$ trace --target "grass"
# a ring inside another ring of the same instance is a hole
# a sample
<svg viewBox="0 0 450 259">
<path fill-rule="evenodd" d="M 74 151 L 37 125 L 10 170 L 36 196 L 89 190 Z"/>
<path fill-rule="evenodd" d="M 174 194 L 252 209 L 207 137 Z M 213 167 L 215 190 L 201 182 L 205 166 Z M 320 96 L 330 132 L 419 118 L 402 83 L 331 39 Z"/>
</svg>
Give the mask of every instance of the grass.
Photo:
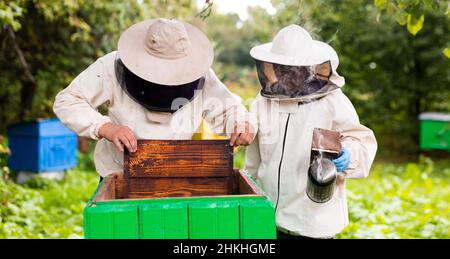
<svg viewBox="0 0 450 259">
<path fill-rule="evenodd" d="M 370 176 L 365 179 L 352 179 L 347 182 L 347 186 L 350 220 L 350 225 L 337 237 L 342 238 L 450 238 L 450 191 L 448 187 L 450 183 L 450 161 L 433 162 L 430 158 L 422 157 L 418 163 L 397 164 L 377 162 L 374 166 Z"/>
<path fill-rule="evenodd" d="M 411 161 L 411 153 L 406 157 L 401 157 L 397 154 L 388 158 L 377 159 L 372 168 L 370 176 L 365 179 L 351 179 L 347 181 L 347 191 L 350 223 L 344 231 L 339 234 L 336 238 L 450 238 L 450 187 L 450 162 L 448 153 L 440 154 L 440 159 L 435 162 L 429 158 L 422 157 L 415 163 L 404 161 Z M 241 96 L 245 100 L 249 100 L 257 94 L 259 87 L 254 83 L 240 85 L 233 83 L 227 84 L 230 90 Z M 240 148 L 235 155 L 234 166 L 241 169 L 245 163 L 244 149 Z M 380 146 L 378 154 L 386 153 L 390 149 Z M 244 104 L 249 105 L 249 101 Z"/>
<path fill-rule="evenodd" d="M 350 224 L 336 238 L 450 238 L 450 160 L 441 160 L 434 163 L 432 159 L 422 156 L 417 163 L 396 163 L 379 160 L 374 164 L 368 178 L 362 179 L 349 179 L 346 186 L 348 201 Z M 239 149 L 235 156 L 235 167 L 242 168 L 244 164 L 245 156 L 243 149 Z"/>
<path fill-rule="evenodd" d="M 81 169 L 83 163 L 80 163 L 79 167 L 66 173 L 63 180 L 59 181 L 50 180 L 37 177 L 22 185 L 17 184 L 11 181 L 5 181 L 0 176 L 0 238 L 83 238 L 83 209 L 94 191 L 98 183 L 98 174 L 92 170 L 88 171 Z M 82 159 L 90 159 L 82 157 Z"/>
<path fill-rule="evenodd" d="M 365 179 L 352 179 L 347 182 L 348 199 L 350 216 L 350 225 L 337 238 L 450 238 L 450 188 L 450 162 L 445 160 L 434 162 L 428 158 L 421 158 L 418 163 L 410 163 L 398 164 L 380 161 L 376 162 L 370 176 Z M 61 181 L 46 180 L 38 177 L 22 185 L 9 181 L 0 180 L 0 238 L 83 238 L 83 209 L 86 203 L 93 193 L 98 183 L 98 174 L 93 171 L 91 157 L 86 155 L 80 157 L 80 162 L 77 168 L 69 171 Z M 242 148 L 236 153 L 235 166 L 242 167 L 244 160 L 244 153 Z"/>
</svg>

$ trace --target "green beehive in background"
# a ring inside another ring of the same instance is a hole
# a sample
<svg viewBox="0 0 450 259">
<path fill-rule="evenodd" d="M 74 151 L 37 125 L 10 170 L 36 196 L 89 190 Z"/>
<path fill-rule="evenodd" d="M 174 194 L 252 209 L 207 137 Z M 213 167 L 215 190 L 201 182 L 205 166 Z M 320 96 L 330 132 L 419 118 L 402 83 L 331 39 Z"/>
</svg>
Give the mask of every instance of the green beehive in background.
<svg viewBox="0 0 450 259">
<path fill-rule="evenodd" d="M 420 123 L 420 150 L 443 150 L 450 151 L 450 114 L 440 113 L 423 113 L 419 115 Z"/>
<path fill-rule="evenodd" d="M 244 172 L 232 169 L 233 159 L 233 152 L 228 140 L 139 140 L 138 151 L 132 154 L 126 153 L 124 160 L 124 174 L 111 174 L 102 181 L 84 211 L 85 238 L 137 238 L 160 239 L 207 239 L 214 238 L 231 239 L 246 238 L 269 239 L 276 238 L 275 214 L 273 204 L 263 195 L 261 191 Z"/>
</svg>

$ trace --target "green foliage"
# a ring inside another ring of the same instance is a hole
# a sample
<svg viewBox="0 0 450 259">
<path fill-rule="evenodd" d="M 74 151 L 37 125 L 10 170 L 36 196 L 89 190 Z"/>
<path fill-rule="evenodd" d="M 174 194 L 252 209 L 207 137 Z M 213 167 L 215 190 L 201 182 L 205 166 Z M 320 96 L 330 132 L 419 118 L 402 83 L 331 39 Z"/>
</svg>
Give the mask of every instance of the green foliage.
<svg viewBox="0 0 450 259">
<path fill-rule="evenodd" d="M 53 1 L 11 0 L 0 3 L 0 102 L 0 132 L 4 132 L 7 125 L 18 121 L 53 116 L 52 107 L 55 94 L 69 84 L 74 77 L 98 57 L 116 48 L 117 40 L 123 29 L 136 22 L 147 18 L 164 17 L 175 17 L 194 23 L 207 33 L 214 45 L 216 56 L 214 67 L 218 75 L 234 92 L 252 98 L 259 88 L 253 61 L 248 54 L 251 48 L 260 43 L 270 41 L 280 28 L 293 23 L 300 24 L 308 29 L 315 38 L 329 42 L 338 52 L 341 63 L 339 71 L 346 78 L 347 84 L 343 89 L 355 105 L 363 123 L 374 129 L 382 148 L 396 152 L 408 150 L 407 155 L 415 155 L 417 150 L 418 128 L 417 114 L 424 111 L 435 111 L 450 112 L 450 106 L 447 101 L 450 97 L 449 85 L 450 55 L 449 47 L 450 35 L 449 8 L 445 1 L 423 0 L 332 1 L 318 0 L 272 0 L 277 11 L 275 15 L 269 15 L 260 7 L 250 8 L 248 21 L 241 22 L 236 14 L 219 14 L 205 0 L 205 6 L 211 13 L 205 21 L 195 17 L 198 11 L 193 0 L 144 0 L 140 5 L 135 1 L 100 1 L 74 0 Z M 28 66 L 27 70 L 20 61 L 15 45 L 19 47 Z M 399 23 L 418 33 L 415 37 L 398 25 Z M 16 37 L 13 41 L 7 28 L 12 28 Z M 391 127 L 384 127 L 387 120 Z"/>
<path fill-rule="evenodd" d="M 404 165 L 399 165 L 382 163 L 376 164 L 372 173 L 367 179 L 348 180 L 347 184 L 350 219 L 350 225 L 337 237 L 342 238 L 450 238 L 450 191 L 448 187 L 450 180 L 450 165 L 447 160 L 435 165 L 429 158 L 422 158 L 420 163 L 408 163 Z"/>
<path fill-rule="evenodd" d="M 213 0 L 205 0 L 205 4 L 196 16 L 202 18 L 200 19 L 204 20 L 210 16 L 211 12 L 212 12 Z"/>
<path fill-rule="evenodd" d="M 230 65 L 234 67 L 239 66 L 251 66 L 254 64 L 252 59 L 248 54 L 249 49 L 255 44 L 255 32 L 247 29 L 248 28 L 238 28 L 236 25 L 240 23 L 239 16 L 236 14 L 225 15 L 221 14 L 215 14 L 207 19 L 204 29 L 210 39 L 213 42 L 216 56 L 215 63 L 223 65 Z M 232 69 L 236 72 L 238 70 Z"/>
<path fill-rule="evenodd" d="M 0 2 L 0 25 L 7 24 L 9 24 L 16 30 L 20 28 L 20 23 L 18 20 L 23 14 L 23 5 L 25 1 L 21 0 L 17 0 L 13 1 L 4 1 Z"/>
<path fill-rule="evenodd" d="M 412 14 L 408 14 L 407 17 L 407 28 L 410 33 L 415 36 L 418 32 L 422 29 L 424 21 L 424 15 L 422 15 L 418 18 L 414 17 Z"/>
<path fill-rule="evenodd" d="M 449 58 L 450 58 L 450 48 L 446 48 L 443 50 L 443 54 Z"/>
<path fill-rule="evenodd" d="M 396 164 L 383 162 L 376 162 L 368 179 L 349 179 L 346 184 L 349 212 L 349 219 L 350 223 L 336 238 L 450 238 L 450 190 L 448 186 L 450 182 L 450 162 L 445 160 L 435 163 L 429 158 L 421 157 L 419 163 Z M 245 161 L 245 154 L 243 149 L 239 149 L 234 158 L 235 168 L 243 168 Z"/>
<path fill-rule="evenodd" d="M 10 172 L 10 171 L 7 165 L 7 159 L 10 154 L 10 151 L 5 142 L 5 140 L 1 134 L 0 136 L 0 181 L 1 179 L 6 180 L 8 180 Z"/>
<path fill-rule="evenodd" d="M 307 28 L 315 38 L 330 43 L 336 50 L 340 58 L 340 64 L 338 72 L 346 78 L 346 85 L 342 88 L 357 109 L 361 122 L 375 131 L 382 153 L 387 156 L 400 155 L 412 158 L 418 153 L 418 116 L 421 112 L 430 111 L 450 112 L 450 106 L 447 100 L 450 99 L 450 77 L 447 71 L 450 71 L 450 61 L 444 54 L 443 46 L 447 46 L 450 41 L 450 23 L 448 15 L 441 12 L 423 10 L 426 21 L 419 33 L 415 37 L 398 25 L 394 15 L 379 15 L 379 7 L 362 0 L 347 1 L 287 0 L 276 0 L 272 2 L 277 11 L 273 16 L 267 14 L 263 9 L 255 8 L 250 10 L 251 17 L 242 25 L 241 32 L 254 32 L 248 34 L 253 43 L 248 47 L 248 39 L 233 38 L 235 46 L 241 46 L 244 53 L 248 53 L 251 47 L 257 44 L 270 41 L 276 32 L 283 27 L 293 23 L 299 24 Z M 223 36 L 217 33 L 214 40 L 221 43 Z M 248 87 L 239 79 L 235 79 L 240 87 Z M 248 80 L 244 83 L 257 82 L 252 87 L 259 88 L 257 81 Z M 231 73 L 219 73 L 225 79 Z M 387 0 L 376 3 L 380 5 L 391 2 Z M 252 78 L 252 73 L 248 73 L 243 77 Z M 246 69 L 240 68 L 234 70 L 240 72 Z M 206 21 L 213 21 L 214 15 Z M 226 64 L 219 67 L 226 68 Z M 389 127 L 385 126 L 388 121 Z"/>
<path fill-rule="evenodd" d="M 194 16 L 196 12 L 195 2 L 188 0 L 178 1 L 172 0 L 144 1 L 140 4 L 136 1 L 113 1 L 65 0 L 61 1 L 41 0 L 14 0 L 0 2 L 0 69 L 2 73 L 0 77 L 0 132 L 4 132 L 6 125 L 23 120 L 29 120 L 37 118 L 54 117 L 52 107 L 55 95 L 72 81 L 74 77 L 99 57 L 115 49 L 119 36 L 124 29 L 137 22 L 148 18 L 163 17 L 172 17 L 176 18 Z"/>
<path fill-rule="evenodd" d="M 98 185 L 99 177 L 93 165 L 92 152 L 85 154 L 78 154 L 79 163 L 76 169 L 68 171 L 62 180 L 58 181 L 42 178 L 38 176 L 33 178 L 22 185 L 16 183 L 11 179 L 6 162 L 9 152 L 4 144 L 4 140 L 0 139 L 0 238 L 83 238 L 83 209 Z"/>
<path fill-rule="evenodd" d="M 379 16 L 382 12 L 386 12 L 389 15 L 395 17 L 396 21 L 402 26 L 406 25 L 408 31 L 414 36 L 422 29 L 425 19 L 425 13 L 435 12 L 436 13 L 447 14 L 450 7 L 446 1 L 432 0 L 374 0 L 374 4 L 380 11 Z"/>
<path fill-rule="evenodd" d="M 0 96 L 1 106 L 0 121 L 1 131 L 9 123 L 43 117 L 53 117 L 52 106 L 54 97 L 59 90 L 68 85 L 74 76 L 98 57 L 114 49 L 115 43 L 121 30 L 135 22 L 139 13 L 138 4 L 131 1 L 73 1 L 69 0 L 61 1 L 25 1 L 15 1 L 22 15 L 15 17 L 14 21 L 3 19 L 0 24 L 0 37 L 1 41 L 0 56 L 0 68 L 2 72 L 0 79 Z M 15 3 L 7 1 L 11 6 Z"/>
<path fill-rule="evenodd" d="M 57 182 L 36 177 L 23 186 L 12 182 L 0 179 L 0 219 L 0 238 L 83 238 L 83 209 L 89 199 L 92 195 L 98 183 L 98 174 L 72 170 L 67 173 L 62 181 Z"/>
</svg>

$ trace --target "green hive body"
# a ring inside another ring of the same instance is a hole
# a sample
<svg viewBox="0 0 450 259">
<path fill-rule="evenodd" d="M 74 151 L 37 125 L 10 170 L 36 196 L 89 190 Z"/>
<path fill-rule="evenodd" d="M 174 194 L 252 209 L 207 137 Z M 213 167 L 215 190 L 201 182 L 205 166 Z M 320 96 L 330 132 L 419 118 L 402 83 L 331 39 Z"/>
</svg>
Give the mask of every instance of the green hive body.
<svg viewBox="0 0 450 259">
<path fill-rule="evenodd" d="M 420 126 L 420 150 L 443 150 L 450 151 L 450 114 L 424 113 L 419 117 L 421 121 Z"/>
<path fill-rule="evenodd" d="M 271 239 L 276 238 L 275 216 L 273 204 L 263 196 L 246 196 L 238 197 L 231 195 L 230 196 L 210 197 L 166 198 L 149 199 L 117 200 L 95 202 L 91 199 L 84 211 L 84 229 L 86 238 L 117 238 L 178 239 L 196 238 L 205 239 L 219 238 L 226 239 L 251 238 L 262 239 Z"/>
<path fill-rule="evenodd" d="M 256 238 L 272 239 L 276 237 L 275 214 L 273 204 L 263 195 L 259 187 L 243 172 L 233 169 L 233 150 L 228 140 L 138 140 L 138 152 L 132 153 L 124 152 L 124 173 L 112 174 L 103 179 L 84 211 L 85 238 L 136 238 L 159 239 L 203 239 L 218 238 L 223 239 Z"/>
</svg>

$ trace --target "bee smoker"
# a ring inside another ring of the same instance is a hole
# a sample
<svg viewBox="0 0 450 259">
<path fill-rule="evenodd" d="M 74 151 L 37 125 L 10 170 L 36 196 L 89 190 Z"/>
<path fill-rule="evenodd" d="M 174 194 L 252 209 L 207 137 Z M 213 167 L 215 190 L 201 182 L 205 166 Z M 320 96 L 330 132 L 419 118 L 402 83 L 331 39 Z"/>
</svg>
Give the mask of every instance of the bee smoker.
<svg viewBox="0 0 450 259">
<path fill-rule="evenodd" d="M 341 153 L 340 136 L 339 132 L 316 128 L 313 132 L 313 138 L 311 152 L 310 166 L 308 172 L 308 177 L 306 189 L 307 196 L 313 201 L 317 203 L 324 203 L 330 200 L 333 196 L 336 183 L 337 173 L 336 168 L 332 160 L 338 157 Z"/>
</svg>

